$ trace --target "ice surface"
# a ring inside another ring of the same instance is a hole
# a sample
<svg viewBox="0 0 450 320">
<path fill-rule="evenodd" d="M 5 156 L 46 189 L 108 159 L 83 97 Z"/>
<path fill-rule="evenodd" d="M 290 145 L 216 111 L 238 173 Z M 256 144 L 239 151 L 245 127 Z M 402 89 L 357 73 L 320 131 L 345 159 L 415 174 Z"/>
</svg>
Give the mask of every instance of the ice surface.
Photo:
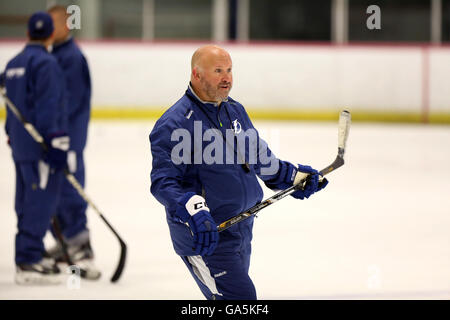
<svg viewBox="0 0 450 320">
<path fill-rule="evenodd" d="M 287 198 L 262 211 L 255 223 L 251 272 L 260 299 L 450 299 L 450 126 L 352 124 L 347 146 L 346 165 L 329 175 L 330 184 L 325 190 L 304 201 Z M 14 284 L 14 237 L 16 230 L 16 216 L 14 210 L 14 170 L 4 131 L 0 129 L 0 299 L 204 299 L 183 263 L 173 251 L 163 208 L 149 193 L 151 161 L 148 136 L 155 122 L 95 122 L 91 124 L 85 158 L 87 170 L 87 184 L 86 191 L 128 244 L 129 256 L 123 277 L 116 285 L 108 282 L 118 261 L 119 247 L 114 237 L 92 210 L 87 213 L 98 265 L 103 271 L 102 279 L 96 283 L 82 280 L 80 289 L 70 290 L 65 284 L 54 287 L 22 287 Z M 321 169 L 334 160 L 337 152 L 337 123 L 267 122 L 254 122 L 280 158 Z M 266 198 L 273 192 L 264 188 Z M 47 236 L 46 244 L 51 245 L 53 240 Z"/>
</svg>

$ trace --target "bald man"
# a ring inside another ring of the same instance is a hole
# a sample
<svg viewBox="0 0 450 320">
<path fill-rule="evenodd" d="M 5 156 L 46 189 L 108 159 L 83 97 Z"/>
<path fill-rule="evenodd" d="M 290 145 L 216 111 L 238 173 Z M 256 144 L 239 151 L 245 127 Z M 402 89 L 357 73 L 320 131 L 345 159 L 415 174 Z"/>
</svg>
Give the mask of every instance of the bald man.
<svg viewBox="0 0 450 320">
<path fill-rule="evenodd" d="M 55 28 L 52 54 L 57 60 L 63 72 L 66 86 L 66 96 L 68 116 L 68 131 L 71 141 L 68 156 L 68 168 L 84 188 L 85 182 L 85 168 L 83 154 L 87 139 L 88 126 L 90 117 L 91 84 L 89 67 L 83 54 L 75 42 L 66 23 L 69 16 L 64 6 L 56 5 L 47 10 L 52 18 Z M 94 280 L 99 278 L 101 274 L 94 264 L 94 254 L 91 246 L 86 214 L 87 204 L 69 182 L 65 180 L 63 184 L 63 190 L 60 203 L 57 210 L 57 218 L 71 257 L 73 262 L 86 271 L 82 276 Z M 65 261 L 61 246 L 59 244 L 49 250 L 49 254 L 60 262 Z"/>
<path fill-rule="evenodd" d="M 165 207 L 171 237 L 175 251 L 185 263 L 205 297 L 209 299 L 257 299 L 256 290 L 248 273 L 250 263 L 253 217 L 247 219 L 218 234 L 216 225 L 259 203 L 262 199 L 263 193 L 258 177 L 272 190 L 283 190 L 293 185 L 304 172 L 310 175 L 304 189 L 291 194 L 294 198 L 305 199 L 326 186 L 328 181 L 318 182 L 318 172 L 310 167 L 301 165 L 297 167 L 290 163 L 276 158 L 259 135 L 241 104 L 228 96 L 233 84 L 231 56 L 223 48 L 213 45 L 207 45 L 195 50 L 191 62 L 191 78 L 188 88 L 182 98 L 166 111 L 156 123 L 150 135 L 150 140 L 153 163 L 151 174 L 151 192 Z"/>
</svg>

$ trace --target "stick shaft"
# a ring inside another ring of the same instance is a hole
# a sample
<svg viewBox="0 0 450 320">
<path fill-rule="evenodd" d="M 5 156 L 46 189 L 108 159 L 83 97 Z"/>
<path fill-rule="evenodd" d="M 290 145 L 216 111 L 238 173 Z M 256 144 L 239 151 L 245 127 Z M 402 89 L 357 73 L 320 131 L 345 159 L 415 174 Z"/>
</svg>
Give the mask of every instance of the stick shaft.
<svg viewBox="0 0 450 320">
<path fill-rule="evenodd" d="M 271 197 L 259 203 L 247 210 L 223 222 L 217 226 L 218 232 L 225 230 L 234 225 L 253 216 L 255 216 L 258 212 L 276 202 L 282 199 L 298 190 L 299 186 L 302 186 L 306 179 L 304 178 L 296 185 L 288 188 L 279 192 Z M 334 162 L 319 172 L 320 175 L 323 176 L 335 170 L 344 164 L 344 160 L 338 156 Z"/>
<path fill-rule="evenodd" d="M 306 180 L 307 176 L 296 185 L 290 187 L 259 203 L 247 210 L 219 224 L 217 227 L 218 232 L 225 230 L 238 223 L 251 217 L 256 215 L 259 211 L 282 199 L 298 190 Z M 338 129 L 338 154 L 333 163 L 323 169 L 319 173 L 321 181 L 324 176 L 335 170 L 344 164 L 344 157 L 346 143 L 348 136 L 351 120 L 350 112 L 344 110 L 340 113 Z"/>
</svg>

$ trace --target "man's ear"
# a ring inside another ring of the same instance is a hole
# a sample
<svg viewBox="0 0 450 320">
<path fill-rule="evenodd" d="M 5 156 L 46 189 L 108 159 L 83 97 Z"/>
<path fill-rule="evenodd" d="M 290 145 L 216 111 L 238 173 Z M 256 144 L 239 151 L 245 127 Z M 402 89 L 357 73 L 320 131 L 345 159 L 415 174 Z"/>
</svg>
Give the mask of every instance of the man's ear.
<svg viewBox="0 0 450 320">
<path fill-rule="evenodd" d="M 194 78 L 198 80 L 200 79 L 200 75 L 199 71 L 197 67 L 194 67 L 192 71 L 192 74 Z"/>
</svg>

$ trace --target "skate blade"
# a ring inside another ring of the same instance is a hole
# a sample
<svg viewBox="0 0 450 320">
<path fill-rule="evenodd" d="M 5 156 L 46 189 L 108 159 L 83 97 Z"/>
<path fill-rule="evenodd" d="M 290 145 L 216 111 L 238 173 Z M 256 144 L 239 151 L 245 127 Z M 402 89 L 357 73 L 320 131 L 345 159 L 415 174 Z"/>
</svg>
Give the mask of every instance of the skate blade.
<svg viewBox="0 0 450 320">
<path fill-rule="evenodd" d="M 81 267 L 82 272 L 81 273 L 81 277 L 88 280 L 97 280 L 101 277 L 101 273 L 94 264 L 92 260 L 81 260 L 77 262 L 77 266 Z"/>
<path fill-rule="evenodd" d="M 35 272 L 29 272 L 23 271 L 25 272 L 16 273 L 15 278 L 15 283 L 19 285 L 41 286 L 52 285 L 57 285 L 62 283 L 62 281 L 61 274 L 47 275 L 40 274 Z"/>
<path fill-rule="evenodd" d="M 81 276 L 83 279 L 92 280 L 96 280 L 100 279 L 101 275 L 101 272 L 97 270 L 93 270 L 87 269 L 88 270 L 82 269 L 82 273 Z"/>
<path fill-rule="evenodd" d="M 58 263 L 58 267 L 59 267 L 63 270 L 67 270 L 66 273 L 71 274 L 78 274 L 82 279 L 91 280 L 96 280 L 100 279 L 101 275 L 101 272 L 95 267 L 91 261 L 80 260 L 82 261 L 78 261 L 75 265 L 71 266 L 70 266 L 66 263 Z"/>
</svg>

